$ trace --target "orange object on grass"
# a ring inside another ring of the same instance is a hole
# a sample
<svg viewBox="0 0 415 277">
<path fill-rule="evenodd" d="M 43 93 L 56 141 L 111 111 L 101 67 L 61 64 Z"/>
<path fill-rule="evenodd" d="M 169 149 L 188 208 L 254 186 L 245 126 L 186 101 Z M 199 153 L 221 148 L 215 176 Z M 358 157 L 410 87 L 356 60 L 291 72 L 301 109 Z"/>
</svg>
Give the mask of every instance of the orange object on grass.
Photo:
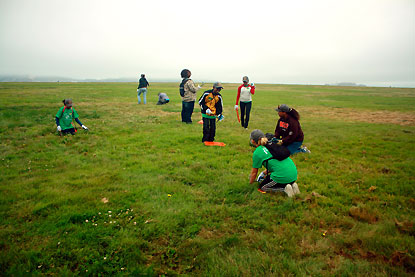
<svg viewBox="0 0 415 277">
<path fill-rule="evenodd" d="M 212 142 L 206 141 L 204 142 L 205 146 L 222 146 L 220 147 L 226 146 L 226 144 L 222 142 Z"/>
</svg>

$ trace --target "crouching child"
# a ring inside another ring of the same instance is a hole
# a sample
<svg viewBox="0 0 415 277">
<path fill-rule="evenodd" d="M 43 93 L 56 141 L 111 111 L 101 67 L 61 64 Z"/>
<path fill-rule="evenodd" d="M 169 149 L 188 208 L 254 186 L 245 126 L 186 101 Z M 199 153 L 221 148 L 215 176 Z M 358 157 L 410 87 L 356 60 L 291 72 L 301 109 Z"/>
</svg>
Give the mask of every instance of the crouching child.
<svg viewBox="0 0 415 277">
<path fill-rule="evenodd" d="M 161 105 L 169 103 L 169 98 L 166 93 L 160 93 L 162 92 L 158 93 L 158 100 L 157 105 Z"/>
<path fill-rule="evenodd" d="M 56 119 L 55 117 L 57 127 L 57 131 L 61 133 L 62 134 L 66 134 L 71 133 L 69 134 L 74 135 L 76 131 L 75 125 L 72 125 L 72 121 L 75 120 L 84 130 L 88 130 L 88 128 L 84 125 L 83 125 L 79 119 L 78 113 L 76 111 L 72 106 L 72 100 L 70 99 L 64 99 L 63 102 L 64 106 L 60 108 L 56 115 Z"/>
<path fill-rule="evenodd" d="M 258 191 L 262 193 L 269 192 L 285 192 L 289 198 L 295 194 L 299 194 L 300 192 L 296 182 L 297 178 L 297 170 L 293 161 L 289 158 L 290 154 L 289 150 L 283 146 L 275 144 L 269 143 L 268 140 L 262 131 L 257 129 L 252 131 L 250 137 L 250 143 L 256 148 L 253 154 L 253 167 L 250 176 L 250 184 L 255 183 L 256 179 L 259 183 Z M 267 169 L 261 173 L 258 179 L 257 178 L 258 170 L 263 166 Z"/>
</svg>

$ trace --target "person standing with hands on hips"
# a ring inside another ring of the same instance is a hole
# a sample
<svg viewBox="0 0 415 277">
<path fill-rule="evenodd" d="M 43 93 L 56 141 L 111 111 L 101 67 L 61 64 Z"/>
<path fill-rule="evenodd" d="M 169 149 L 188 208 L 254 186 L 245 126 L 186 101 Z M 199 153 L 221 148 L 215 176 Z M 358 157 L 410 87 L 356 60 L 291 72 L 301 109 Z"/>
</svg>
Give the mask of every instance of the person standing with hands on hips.
<svg viewBox="0 0 415 277">
<path fill-rule="evenodd" d="M 225 117 L 222 115 L 223 109 L 223 104 L 222 97 L 220 92 L 223 88 L 220 82 L 213 83 L 213 89 L 205 91 L 199 100 L 199 104 L 201 108 L 202 117 L 203 121 L 203 135 L 202 142 L 213 142 L 214 140 L 216 129 L 216 116 L 220 122 Z"/>
<path fill-rule="evenodd" d="M 142 103 L 141 102 L 141 100 L 140 95 L 143 94 L 143 101 L 145 105 L 146 103 L 146 98 L 147 90 L 147 86 L 149 86 L 149 84 L 145 77 L 145 74 L 141 74 L 141 78 L 139 80 L 139 84 L 137 90 L 138 104 Z"/>
<path fill-rule="evenodd" d="M 64 106 L 60 108 L 56 115 L 56 118 L 55 118 L 57 126 L 57 131 L 66 134 L 71 133 L 69 134 L 74 135 L 76 131 L 74 126 L 72 124 L 73 118 L 84 130 L 88 130 L 88 128 L 80 122 L 78 114 L 74 108 L 72 106 L 72 100 L 70 99 L 66 99 L 62 101 L 64 105 Z"/>
<path fill-rule="evenodd" d="M 250 117 L 250 113 L 252 106 L 252 97 L 255 93 L 255 87 L 254 83 L 249 84 L 249 79 L 246 75 L 243 78 L 243 84 L 238 87 L 237 97 L 235 106 L 235 110 L 239 109 L 238 105 L 238 101 L 239 102 L 241 113 L 241 124 L 243 128 L 247 129 Z"/>
<path fill-rule="evenodd" d="M 181 114 L 182 122 L 185 122 L 187 124 L 191 124 L 192 122 L 191 118 L 194 108 L 194 104 L 196 100 L 196 95 L 198 90 L 201 89 L 201 86 L 195 86 L 194 82 L 190 79 L 191 75 L 191 71 L 187 69 L 183 69 L 181 72 L 181 76 L 183 79 L 180 85 L 180 94 L 182 98 L 182 110 Z"/>
</svg>

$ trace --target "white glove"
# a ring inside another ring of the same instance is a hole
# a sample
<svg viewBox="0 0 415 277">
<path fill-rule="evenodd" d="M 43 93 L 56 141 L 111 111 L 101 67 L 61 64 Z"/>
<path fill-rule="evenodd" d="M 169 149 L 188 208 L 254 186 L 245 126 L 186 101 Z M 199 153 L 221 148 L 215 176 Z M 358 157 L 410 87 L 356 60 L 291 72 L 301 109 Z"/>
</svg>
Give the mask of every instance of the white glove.
<svg viewBox="0 0 415 277">
<path fill-rule="evenodd" d="M 80 126 L 85 130 L 88 130 L 88 128 L 84 125 Z"/>
<path fill-rule="evenodd" d="M 251 85 L 253 87 L 256 85 L 252 82 Z"/>
<path fill-rule="evenodd" d="M 225 118 L 224 117 L 222 114 L 218 116 L 218 120 L 221 121 Z"/>
<path fill-rule="evenodd" d="M 211 113 L 212 115 L 212 111 L 208 108 L 206 111 L 206 114 L 210 115 Z"/>
<path fill-rule="evenodd" d="M 57 131 L 59 132 L 63 131 L 62 130 L 61 126 L 57 126 Z"/>
<path fill-rule="evenodd" d="M 235 105 L 234 108 L 236 110 L 238 110 L 238 105 Z"/>
</svg>

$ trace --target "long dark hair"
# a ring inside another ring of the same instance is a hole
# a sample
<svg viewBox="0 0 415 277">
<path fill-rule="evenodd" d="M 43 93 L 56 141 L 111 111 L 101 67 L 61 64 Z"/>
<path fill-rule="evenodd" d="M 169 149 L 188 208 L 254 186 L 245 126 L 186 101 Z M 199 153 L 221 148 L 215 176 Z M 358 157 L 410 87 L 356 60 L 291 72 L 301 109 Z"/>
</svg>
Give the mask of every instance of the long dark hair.
<svg viewBox="0 0 415 277">
<path fill-rule="evenodd" d="M 184 78 L 189 78 L 191 74 L 190 70 L 186 69 L 183 69 L 181 72 L 181 77 Z"/>
<path fill-rule="evenodd" d="M 287 114 L 297 120 L 297 121 L 300 120 L 300 115 L 296 110 L 292 108 L 288 113 L 287 111 Z"/>
</svg>

